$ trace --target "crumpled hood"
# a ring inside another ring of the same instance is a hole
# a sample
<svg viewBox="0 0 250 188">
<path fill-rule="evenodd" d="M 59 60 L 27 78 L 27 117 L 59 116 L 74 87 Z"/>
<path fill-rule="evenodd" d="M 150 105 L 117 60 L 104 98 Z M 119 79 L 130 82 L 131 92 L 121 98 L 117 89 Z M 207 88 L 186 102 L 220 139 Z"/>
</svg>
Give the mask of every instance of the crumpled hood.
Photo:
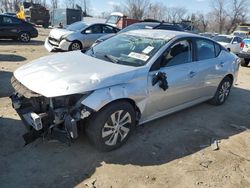
<svg viewBox="0 0 250 188">
<path fill-rule="evenodd" d="M 75 51 L 73 52 L 61 53 L 37 59 L 32 62 L 21 67 L 14 72 L 14 77 L 26 87 L 32 91 L 42 95 L 46 97 L 53 97 L 74 94 L 79 93 L 83 93 L 101 88 L 123 83 L 126 83 L 132 79 L 138 67 L 136 67 L 121 65 L 98 59 L 84 54 L 80 51 Z"/>
<path fill-rule="evenodd" d="M 66 29 L 62 29 L 56 28 L 54 29 L 52 29 L 49 35 L 51 37 L 58 40 L 63 36 L 65 36 L 65 37 L 70 34 L 74 32 Z"/>
</svg>

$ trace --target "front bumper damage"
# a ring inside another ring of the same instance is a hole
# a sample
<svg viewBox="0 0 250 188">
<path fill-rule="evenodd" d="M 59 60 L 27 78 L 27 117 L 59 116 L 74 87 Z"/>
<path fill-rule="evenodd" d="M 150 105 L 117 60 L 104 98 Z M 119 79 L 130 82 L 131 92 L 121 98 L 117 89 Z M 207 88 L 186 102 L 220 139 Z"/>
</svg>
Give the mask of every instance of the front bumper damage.
<svg viewBox="0 0 250 188">
<path fill-rule="evenodd" d="M 78 138 L 79 125 L 81 124 L 82 120 L 87 118 L 93 111 L 93 110 L 81 104 L 81 102 L 87 95 L 76 95 L 66 96 L 51 98 L 47 98 L 31 91 L 24 86 L 13 77 L 11 82 L 16 92 L 12 95 L 10 97 L 12 101 L 12 105 L 20 117 L 26 127 L 28 131 L 23 137 L 25 141 L 25 145 L 29 144 L 35 140 L 40 137 L 46 137 L 50 139 L 56 139 L 61 141 L 70 143 L 74 139 Z"/>
</svg>

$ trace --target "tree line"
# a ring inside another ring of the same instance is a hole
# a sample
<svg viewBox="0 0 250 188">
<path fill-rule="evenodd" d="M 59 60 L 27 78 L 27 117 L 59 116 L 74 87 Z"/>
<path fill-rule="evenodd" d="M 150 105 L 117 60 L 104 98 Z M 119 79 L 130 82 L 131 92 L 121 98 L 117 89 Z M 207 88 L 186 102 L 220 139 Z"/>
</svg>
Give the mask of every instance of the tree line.
<svg viewBox="0 0 250 188">
<path fill-rule="evenodd" d="M 210 0 L 209 11 L 206 13 L 198 11 L 194 13 L 191 13 L 184 7 L 177 6 L 173 7 L 169 7 L 162 3 L 153 3 L 149 0 L 126 0 L 124 6 L 116 5 L 113 7 L 113 11 L 119 11 L 125 13 L 128 17 L 136 19 L 145 19 L 149 18 L 172 23 L 173 22 L 179 22 L 183 20 L 189 20 L 202 32 L 210 31 L 220 33 L 230 33 L 235 30 L 237 26 L 241 23 L 246 23 L 248 16 L 248 6 L 250 6 L 250 0 Z"/>
<path fill-rule="evenodd" d="M 209 11 L 205 13 L 197 11 L 197 12 L 191 13 L 184 7 L 178 6 L 174 6 L 170 7 L 165 5 L 167 4 L 160 2 L 151 2 L 151 0 L 124 0 L 124 3 L 120 4 L 115 4 L 113 7 L 113 11 L 118 11 L 123 13 L 129 17 L 140 20 L 148 18 L 168 22 L 179 22 L 183 20 L 189 20 L 202 32 L 208 31 L 222 33 L 230 33 L 241 23 L 245 23 L 248 18 L 248 6 L 250 6 L 250 0 L 210 0 L 210 6 L 208 7 Z M 80 6 L 86 13 L 91 14 L 90 7 L 90 0 L 32 0 L 33 3 L 39 3 L 45 6 L 49 4 L 51 9 L 55 9 L 60 7 L 60 3 L 63 4 L 63 7 L 72 8 L 76 8 L 76 5 Z M 14 12 L 18 11 L 20 3 L 23 1 L 21 0 L 0 0 L 0 12 Z M 101 17 L 105 17 L 111 13 L 109 12 L 103 12 Z"/>
</svg>

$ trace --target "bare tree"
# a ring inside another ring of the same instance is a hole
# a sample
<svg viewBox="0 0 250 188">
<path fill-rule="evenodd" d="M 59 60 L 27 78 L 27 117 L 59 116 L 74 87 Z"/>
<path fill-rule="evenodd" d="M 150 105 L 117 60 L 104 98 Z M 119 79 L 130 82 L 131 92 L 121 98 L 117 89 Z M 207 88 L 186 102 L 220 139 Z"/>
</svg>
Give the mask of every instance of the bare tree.
<svg viewBox="0 0 250 188">
<path fill-rule="evenodd" d="M 51 5 L 53 10 L 58 8 L 58 0 L 49 0 L 51 1 Z"/>
<path fill-rule="evenodd" d="M 75 6 L 76 0 L 64 0 L 65 4 L 67 8 L 74 8 Z"/>
<path fill-rule="evenodd" d="M 83 11 L 85 14 L 85 15 L 89 15 L 90 13 L 90 1 L 88 0 L 77 0 L 76 3 L 77 4 L 81 6 Z"/>
<path fill-rule="evenodd" d="M 213 15 L 214 13 L 215 20 L 218 24 L 218 28 L 219 28 L 218 32 L 221 33 L 222 33 L 226 22 L 227 17 L 226 8 L 226 0 L 211 0 L 211 6 Z"/>
<path fill-rule="evenodd" d="M 196 21 L 194 22 L 196 25 L 196 26 L 200 31 L 205 32 L 208 30 L 209 23 L 208 16 L 208 15 L 203 13 L 197 12 L 196 15 Z"/>
<path fill-rule="evenodd" d="M 147 9 L 149 6 L 150 0 L 126 0 L 126 12 L 127 16 L 128 16 L 135 19 L 142 19 L 145 14 Z"/>
<path fill-rule="evenodd" d="M 166 13 L 167 11 L 167 18 L 166 18 L 168 22 L 179 22 L 183 20 L 187 13 L 188 12 L 186 8 L 182 7 L 168 7 Z"/>
<path fill-rule="evenodd" d="M 146 19 L 147 18 L 158 20 L 163 20 L 165 19 L 166 11 L 166 6 L 164 4 L 160 3 L 150 3 L 149 8 L 148 6 L 147 13 L 145 15 Z"/>
<path fill-rule="evenodd" d="M 226 30 L 228 34 L 229 33 L 233 32 L 236 28 L 238 24 L 246 21 L 246 15 L 248 11 L 247 7 L 249 2 L 246 0 L 230 0 L 230 4 L 228 10 L 232 10 L 228 12 L 228 21 L 226 26 Z"/>
</svg>

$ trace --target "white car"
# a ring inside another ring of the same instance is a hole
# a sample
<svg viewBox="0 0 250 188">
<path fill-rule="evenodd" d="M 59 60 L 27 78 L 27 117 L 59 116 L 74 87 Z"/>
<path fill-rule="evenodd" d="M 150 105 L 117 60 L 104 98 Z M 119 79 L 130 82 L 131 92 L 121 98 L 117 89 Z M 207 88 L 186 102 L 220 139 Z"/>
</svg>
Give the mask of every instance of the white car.
<svg viewBox="0 0 250 188">
<path fill-rule="evenodd" d="M 48 37 L 45 42 L 45 48 L 49 51 L 57 50 L 70 51 L 84 49 L 88 49 L 95 41 L 98 38 L 108 34 L 113 34 L 118 33 L 119 29 L 109 25 L 101 23 L 90 24 L 80 21 L 72 24 L 65 28 L 58 28 L 52 29 Z"/>
<path fill-rule="evenodd" d="M 241 50 L 241 49 L 240 45 L 243 40 L 241 37 L 232 35 L 218 35 L 214 37 L 213 36 L 213 40 L 217 41 L 219 43 L 227 49 L 232 52 L 236 54 L 237 56 Z"/>
</svg>

